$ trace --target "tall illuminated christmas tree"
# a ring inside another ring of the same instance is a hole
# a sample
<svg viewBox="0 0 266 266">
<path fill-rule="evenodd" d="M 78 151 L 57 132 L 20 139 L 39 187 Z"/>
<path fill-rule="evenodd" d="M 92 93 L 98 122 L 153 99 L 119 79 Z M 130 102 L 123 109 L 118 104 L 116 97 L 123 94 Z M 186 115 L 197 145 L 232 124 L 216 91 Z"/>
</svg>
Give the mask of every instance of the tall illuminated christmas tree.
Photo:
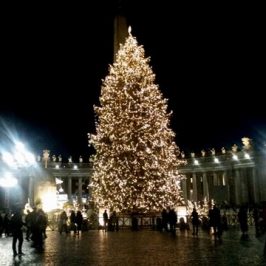
<svg viewBox="0 0 266 266">
<path fill-rule="evenodd" d="M 179 150 L 174 141 L 175 134 L 169 127 L 170 115 L 167 111 L 167 103 L 155 82 L 155 76 L 149 64 L 149 58 L 145 58 L 143 46 L 138 46 L 136 39 L 129 33 L 124 45 L 121 45 L 116 57 L 114 64 L 110 66 L 109 73 L 103 81 L 100 99 L 100 106 L 94 108 L 97 116 L 96 129 L 96 134 L 89 136 L 89 143 L 94 146 L 96 153 L 93 157 L 92 196 L 94 201 L 98 207 L 111 209 L 123 212 L 138 212 L 143 213 L 160 211 L 164 208 L 178 205 L 181 201 L 179 182 L 180 178 L 177 169 L 181 162 L 177 158 Z"/>
</svg>

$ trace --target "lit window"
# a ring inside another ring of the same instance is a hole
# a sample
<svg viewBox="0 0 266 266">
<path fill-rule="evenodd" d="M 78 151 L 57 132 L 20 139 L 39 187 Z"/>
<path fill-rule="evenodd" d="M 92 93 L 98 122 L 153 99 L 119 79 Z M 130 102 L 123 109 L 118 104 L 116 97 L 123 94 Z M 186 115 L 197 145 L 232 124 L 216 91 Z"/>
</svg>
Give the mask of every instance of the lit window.
<svg viewBox="0 0 266 266">
<path fill-rule="evenodd" d="M 245 159 L 250 159 L 250 155 L 247 153 L 244 154 Z"/>
<path fill-rule="evenodd" d="M 219 159 L 215 157 L 214 159 L 214 163 L 218 163 L 217 164 L 219 163 Z"/>
<path fill-rule="evenodd" d="M 232 156 L 233 160 L 238 161 L 238 156 L 235 154 Z"/>
</svg>

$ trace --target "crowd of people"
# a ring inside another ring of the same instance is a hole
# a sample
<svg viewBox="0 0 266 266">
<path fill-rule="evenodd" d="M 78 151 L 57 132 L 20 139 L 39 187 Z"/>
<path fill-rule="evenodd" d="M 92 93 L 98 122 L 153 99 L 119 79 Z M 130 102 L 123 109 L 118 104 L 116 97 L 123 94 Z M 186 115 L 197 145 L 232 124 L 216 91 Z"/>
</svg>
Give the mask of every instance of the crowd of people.
<svg viewBox="0 0 266 266">
<path fill-rule="evenodd" d="M 192 227 L 192 235 L 198 236 L 199 228 L 200 227 L 204 230 L 209 231 L 216 239 L 221 239 L 223 232 L 229 229 L 228 217 L 225 211 L 221 212 L 220 208 L 216 205 L 214 205 L 209 208 L 207 215 L 200 215 L 195 207 L 193 209 L 191 213 L 187 217 L 187 223 L 182 216 L 176 223 L 176 215 L 174 210 L 170 208 L 162 210 L 159 225 L 159 230 L 163 231 L 172 232 L 174 231 L 176 226 L 178 225 L 181 231 L 190 229 L 190 223 Z M 266 232 L 266 209 L 264 208 L 260 209 L 256 207 L 250 208 L 244 205 L 239 208 L 240 209 L 235 210 L 236 222 L 239 228 L 242 234 L 242 238 L 244 239 L 248 238 L 249 224 L 254 225 L 256 237 Z"/>
<path fill-rule="evenodd" d="M 31 210 L 27 210 L 25 214 L 21 208 L 14 208 L 13 211 L 8 210 L 4 213 L 0 213 L 0 236 L 7 237 L 13 237 L 12 248 L 14 256 L 20 255 L 24 255 L 22 248 L 23 242 L 23 233 L 24 231 L 26 240 L 32 242 L 32 247 L 39 251 L 43 250 L 44 241 L 47 237 L 46 233 L 46 229 L 48 225 L 48 217 L 41 207 L 37 208 L 35 207 Z M 205 216 L 199 215 L 195 206 L 185 222 L 184 218 L 178 219 L 176 211 L 172 208 L 163 209 L 161 213 L 161 218 L 157 218 L 157 225 L 159 230 L 169 232 L 176 233 L 176 227 L 179 226 L 180 230 L 190 230 L 190 223 L 192 227 L 192 235 L 197 236 L 199 232 L 199 227 L 208 230 L 216 239 L 221 239 L 223 232 L 229 228 L 228 217 L 224 210 L 222 215 L 217 205 L 213 205 Z M 250 217 L 252 217 L 252 223 L 255 227 L 257 236 L 266 232 L 266 208 L 256 208 L 258 207 L 248 208 L 244 205 L 235 211 L 237 222 L 242 233 L 242 239 L 248 238 L 248 234 L 250 221 Z M 63 209 L 58 217 L 58 230 L 60 234 L 64 233 L 69 234 L 72 230 L 74 235 L 79 235 L 84 229 L 84 219 L 81 211 L 70 210 L 68 213 Z M 107 209 L 102 213 L 103 223 L 103 229 L 106 231 L 119 231 L 119 219 L 117 213 L 113 210 L 108 216 Z M 138 220 L 137 216 L 132 215 L 132 230 L 138 230 Z"/>
<path fill-rule="evenodd" d="M 48 217 L 46 213 L 40 208 L 33 208 L 33 210 L 28 210 L 26 214 L 24 213 L 24 209 L 18 207 L 14 207 L 13 211 L 9 210 L 4 213 L 0 215 L 0 234 L 5 237 L 13 237 L 12 244 L 13 256 L 24 255 L 22 248 L 23 243 L 24 239 L 23 236 L 23 232 L 26 231 L 26 241 L 32 241 L 32 247 L 38 251 L 42 251 L 43 247 L 44 239 L 47 238 L 46 230 L 48 223 Z"/>
<path fill-rule="evenodd" d="M 61 234 L 64 232 L 67 234 L 73 231 L 75 235 L 79 235 L 81 233 L 84 219 L 83 220 L 83 216 L 80 210 L 79 209 L 76 213 L 74 210 L 70 210 L 70 215 L 67 215 L 67 213 L 64 209 L 59 215 L 58 226 L 59 233 Z"/>
</svg>

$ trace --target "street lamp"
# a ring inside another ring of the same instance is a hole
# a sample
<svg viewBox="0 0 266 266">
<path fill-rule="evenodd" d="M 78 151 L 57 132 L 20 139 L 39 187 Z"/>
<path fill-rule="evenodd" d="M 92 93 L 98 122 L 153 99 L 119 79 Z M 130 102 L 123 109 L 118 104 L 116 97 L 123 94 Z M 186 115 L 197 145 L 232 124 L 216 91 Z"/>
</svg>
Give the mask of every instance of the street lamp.
<svg viewBox="0 0 266 266">
<path fill-rule="evenodd" d="M 30 170 L 29 177 L 28 192 L 28 196 L 32 205 L 33 201 L 33 182 L 32 178 L 31 167 L 35 166 L 36 164 L 35 156 L 25 148 L 25 146 L 22 142 L 16 141 L 14 141 L 15 146 L 12 150 L 12 152 L 7 151 L 5 150 L 1 152 L 2 154 L 2 161 L 5 163 L 6 167 L 10 169 L 13 173 L 21 169 L 26 169 Z M 14 179 L 8 179 L 9 184 L 13 184 L 12 183 Z M 6 183 L 7 179 L 5 177 L 2 181 Z"/>
<path fill-rule="evenodd" d="M 9 189 L 16 186 L 18 182 L 16 178 L 14 178 L 12 174 L 10 172 L 6 172 L 4 175 L 4 177 L 0 178 L 0 186 L 4 188 L 5 192 L 5 207 L 8 208 L 9 208 Z"/>
</svg>

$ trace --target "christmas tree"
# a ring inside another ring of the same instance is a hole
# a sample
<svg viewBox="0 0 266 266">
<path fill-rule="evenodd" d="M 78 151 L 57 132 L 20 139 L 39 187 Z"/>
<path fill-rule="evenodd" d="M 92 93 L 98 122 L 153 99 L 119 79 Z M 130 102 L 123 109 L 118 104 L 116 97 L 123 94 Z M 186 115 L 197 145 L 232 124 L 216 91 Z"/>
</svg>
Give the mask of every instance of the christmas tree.
<svg viewBox="0 0 266 266">
<path fill-rule="evenodd" d="M 103 81 L 100 99 L 100 106 L 94 108 L 96 115 L 96 134 L 89 135 L 89 142 L 95 149 L 97 153 L 93 156 L 92 197 L 98 207 L 111 209 L 122 212 L 138 212 L 143 213 L 160 211 L 169 206 L 175 206 L 181 202 L 181 198 L 179 185 L 180 177 L 177 170 L 178 166 L 181 162 L 178 158 L 179 150 L 174 141 L 175 134 L 169 127 L 171 113 L 167 113 L 167 103 L 155 82 L 155 76 L 149 64 L 150 58 L 145 58 L 143 46 L 138 46 L 136 39 L 129 33 L 124 45 L 120 45 L 114 64 L 109 69 L 109 73 Z"/>
</svg>

